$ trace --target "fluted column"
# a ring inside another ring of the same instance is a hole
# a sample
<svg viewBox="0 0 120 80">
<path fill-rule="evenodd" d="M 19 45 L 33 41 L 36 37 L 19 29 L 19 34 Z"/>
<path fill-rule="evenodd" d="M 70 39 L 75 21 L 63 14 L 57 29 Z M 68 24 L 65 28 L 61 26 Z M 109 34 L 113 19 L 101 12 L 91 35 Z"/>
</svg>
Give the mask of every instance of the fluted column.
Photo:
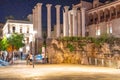
<svg viewBox="0 0 120 80">
<path fill-rule="evenodd" d="M 73 36 L 77 36 L 77 31 L 78 33 L 77 28 L 77 17 L 76 8 L 73 8 Z"/>
<path fill-rule="evenodd" d="M 57 34 L 56 33 L 57 36 L 55 37 L 60 37 L 60 9 L 61 5 L 57 5 L 55 6 L 56 10 L 56 28 L 57 32 L 56 30 Z"/>
<path fill-rule="evenodd" d="M 47 9 L 47 38 L 51 38 L 51 8 L 52 4 L 48 4 L 46 5 Z"/>
<path fill-rule="evenodd" d="M 42 3 L 38 3 L 37 6 L 37 21 L 38 19 L 37 28 L 38 26 L 37 30 L 37 35 L 38 33 L 37 37 L 40 38 L 42 38 Z"/>
<path fill-rule="evenodd" d="M 68 14 L 69 6 L 65 6 L 64 9 L 65 11 L 63 13 L 63 20 L 64 18 L 63 23 L 64 24 L 63 28 L 64 32 L 63 30 L 63 36 L 69 36 L 69 28 L 68 24 L 69 26 L 68 21 Z"/>
<path fill-rule="evenodd" d="M 78 37 L 82 36 L 81 35 L 81 13 L 80 12 L 76 12 L 78 13 L 78 21 L 77 19 L 78 25 Z"/>
<path fill-rule="evenodd" d="M 69 20 L 68 18 L 69 26 L 69 36 L 70 38 L 73 34 L 73 30 L 71 22 L 72 22 L 72 18 L 70 17 L 72 17 L 72 13 L 70 12 L 68 12 L 68 16 Z"/>
<path fill-rule="evenodd" d="M 85 8 L 81 8 L 82 21 L 82 37 L 85 37 Z"/>
<path fill-rule="evenodd" d="M 34 20 L 33 18 L 33 30 L 36 31 L 37 29 L 37 17 L 36 6 L 35 6 L 33 10 L 34 14 L 33 15 Z"/>
<path fill-rule="evenodd" d="M 32 13 L 33 17 L 33 29 L 35 26 L 35 9 L 32 9 L 33 15 Z"/>
</svg>

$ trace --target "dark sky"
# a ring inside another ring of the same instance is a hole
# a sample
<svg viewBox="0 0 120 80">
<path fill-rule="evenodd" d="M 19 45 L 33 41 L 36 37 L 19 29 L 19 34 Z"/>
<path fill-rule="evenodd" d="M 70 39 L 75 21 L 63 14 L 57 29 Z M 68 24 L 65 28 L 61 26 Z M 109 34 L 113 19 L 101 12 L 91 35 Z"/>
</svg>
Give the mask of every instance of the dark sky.
<svg viewBox="0 0 120 80">
<path fill-rule="evenodd" d="M 47 24 L 46 23 L 46 16 L 47 18 L 46 13 L 46 6 L 44 6 L 48 3 L 49 3 L 53 4 L 52 9 L 52 24 L 55 24 L 55 7 L 53 7 L 57 4 L 58 4 L 62 5 L 61 10 L 61 14 L 62 12 L 62 7 L 66 5 L 71 6 L 73 4 L 77 4 L 81 1 L 79 0 L 0 0 L 0 22 L 4 22 L 6 21 L 5 18 L 6 16 L 10 16 L 10 15 L 14 16 L 15 19 L 21 19 L 19 20 L 25 19 L 27 15 L 32 13 L 32 10 L 34 7 L 38 2 L 43 3 L 43 7 L 42 9 L 43 15 L 43 19 L 42 17 L 43 21 L 43 25 Z M 91 0 L 86 0 L 89 1 L 93 1 Z"/>
</svg>

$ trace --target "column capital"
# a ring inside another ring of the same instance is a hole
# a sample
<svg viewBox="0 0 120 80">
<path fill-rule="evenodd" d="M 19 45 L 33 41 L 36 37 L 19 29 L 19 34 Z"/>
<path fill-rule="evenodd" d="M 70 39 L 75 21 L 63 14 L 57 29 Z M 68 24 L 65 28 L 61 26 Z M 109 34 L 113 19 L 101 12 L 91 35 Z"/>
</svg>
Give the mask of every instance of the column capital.
<svg viewBox="0 0 120 80">
<path fill-rule="evenodd" d="M 81 7 L 81 10 L 86 10 L 86 8 L 85 7 Z"/>
<path fill-rule="evenodd" d="M 62 6 L 60 5 L 56 5 L 55 8 L 60 8 Z"/>
<path fill-rule="evenodd" d="M 41 7 L 42 5 L 42 3 L 37 3 L 37 6 Z"/>
<path fill-rule="evenodd" d="M 69 7 L 70 6 L 64 6 L 65 11 L 68 11 Z"/>
<path fill-rule="evenodd" d="M 46 7 L 51 7 L 53 5 L 51 4 L 46 4 Z"/>
<path fill-rule="evenodd" d="M 74 10 L 77 10 L 77 8 L 75 7 L 71 8 Z"/>
</svg>

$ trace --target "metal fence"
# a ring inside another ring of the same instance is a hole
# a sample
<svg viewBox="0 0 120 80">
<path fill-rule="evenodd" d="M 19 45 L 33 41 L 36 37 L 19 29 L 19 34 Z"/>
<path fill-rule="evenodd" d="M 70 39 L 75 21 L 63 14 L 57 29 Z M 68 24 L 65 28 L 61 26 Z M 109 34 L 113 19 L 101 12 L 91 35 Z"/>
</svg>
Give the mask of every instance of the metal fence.
<svg viewBox="0 0 120 80">
<path fill-rule="evenodd" d="M 101 66 L 106 67 L 120 68 L 120 60 L 106 59 L 100 58 L 96 58 L 88 57 L 88 61 L 89 65 Z"/>
</svg>

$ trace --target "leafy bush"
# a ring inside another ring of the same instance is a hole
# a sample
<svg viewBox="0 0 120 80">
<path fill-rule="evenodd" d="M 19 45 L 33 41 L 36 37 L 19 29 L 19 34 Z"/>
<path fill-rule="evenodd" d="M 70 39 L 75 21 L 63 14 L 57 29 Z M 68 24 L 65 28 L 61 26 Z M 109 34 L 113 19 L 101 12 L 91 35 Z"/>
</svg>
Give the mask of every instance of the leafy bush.
<svg viewBox="0 0 120 80">
<path fill-rule="evenodd" d="M 67 44 L 67 48 L 69 48 L 70 52 L 74 51 L 75 49 L 73 45 L 71 44 Z"/>
</svg>

